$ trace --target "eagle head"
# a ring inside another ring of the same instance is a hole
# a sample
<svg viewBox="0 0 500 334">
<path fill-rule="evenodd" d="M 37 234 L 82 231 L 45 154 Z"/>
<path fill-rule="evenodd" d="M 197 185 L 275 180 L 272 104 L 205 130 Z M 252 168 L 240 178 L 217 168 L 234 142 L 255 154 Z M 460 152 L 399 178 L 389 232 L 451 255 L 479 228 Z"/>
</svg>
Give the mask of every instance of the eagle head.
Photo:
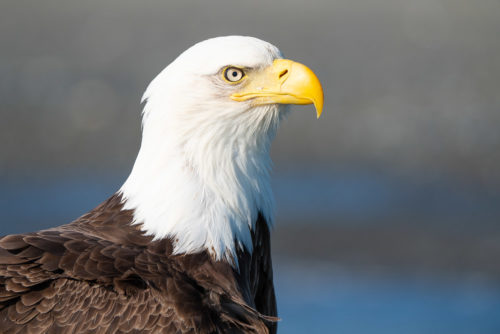
<svg viewBox="0 0 500 334">
<path fill-rule="evenodd" d="M 269 180 L 271 163 L 269 155 L 270 144 L 289 104 L 314 104 L 319 118 L 323 105 L 323 92 L 319 80 L 311 70 L 302 64 L 283 58 L 279 50 L 271 44 L 253 37 L 228 36 L 205 40 L 189 48 L 162 71 L 149 85 L 143 97 L 143 133 L 141 147 L 131 174 L 121 189 L 125 208 L 134 210 L 134 220 L 147 233 L 159 238 L 171 238 L 174 242 L 174 253 L 191 253 L 207 250 L 218 260 L 233 261 L 238 247 L 252 251 L 251 231 L 260 213 L 270 226 L 273 221 L 273 198 Z"/>
</svg>

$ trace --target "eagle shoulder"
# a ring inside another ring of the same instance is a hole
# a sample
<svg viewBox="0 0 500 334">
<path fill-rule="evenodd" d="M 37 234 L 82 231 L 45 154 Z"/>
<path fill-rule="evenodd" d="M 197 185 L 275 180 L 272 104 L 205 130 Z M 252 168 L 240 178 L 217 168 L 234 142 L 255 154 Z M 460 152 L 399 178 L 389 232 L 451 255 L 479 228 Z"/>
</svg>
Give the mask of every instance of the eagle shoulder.
<svg viewBox="0 0 500 334">
<path fill-rule="evenodd" d="M 10 235 L 0 239 L 0 327 L 4 333 L 30 332 L 85 333 L 101 332 L 118 333 L 138 332 L 145 333 L 188 333 L 196 329 L 197 333 L 239 332 L 244 333 L 268 333 L 276 319 L 262 315 L 244 296 L 232 266 L 219 261 L 213 261 L 207 252 L 182 256 L 172 254 L 172 242 L 168 239 L 154 241 L 141 233 L 137 227 L 131 224 L 132 213 L 120 209 L 120 199 L 113 197 L 94 210 L 70 224 L 35 233 Z"/>
</svg>

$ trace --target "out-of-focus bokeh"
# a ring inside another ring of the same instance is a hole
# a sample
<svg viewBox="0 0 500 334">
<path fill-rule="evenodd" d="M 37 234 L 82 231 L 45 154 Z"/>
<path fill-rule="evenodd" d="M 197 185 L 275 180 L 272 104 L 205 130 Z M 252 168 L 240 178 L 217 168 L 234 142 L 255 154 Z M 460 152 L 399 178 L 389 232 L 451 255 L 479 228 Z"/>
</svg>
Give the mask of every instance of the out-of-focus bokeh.
<svg viewBox="0 0 500 334">
<path fill-rule="evenodd" d="M 257 36 L 278 46 L 287 57 L 305 63 L 317 73 L 325 86 L 326 102 L 322 118 L 316 121 L 312 107 L 297 107 L 279 131 L 272 153 L 275 164 L 273 180 L 277 204 L 277 218 L 273 246 L 282 333 L 500 333 L 500 3 L 496 0 L 428 0 L 218 1 L 153 1 L 107 0 L 93 1 L 1 1 L 0 7 L 0 234 L 24 232 L 66 223 L 95 206 L 116 190 L 129 173 L 140 144 L 140 96 L 151 79 L 188 46 L 210 37 L 234 34 Z"/>
</svg>

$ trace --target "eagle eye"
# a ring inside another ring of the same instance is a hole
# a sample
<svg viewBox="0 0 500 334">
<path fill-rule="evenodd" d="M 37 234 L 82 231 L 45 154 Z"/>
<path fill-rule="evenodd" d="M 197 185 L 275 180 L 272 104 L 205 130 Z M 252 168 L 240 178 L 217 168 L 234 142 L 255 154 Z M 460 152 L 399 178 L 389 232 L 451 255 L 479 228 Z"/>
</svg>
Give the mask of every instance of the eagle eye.
<svg viewBox="0 0 500 334">
<path fill-rule="evenodd" d="M 243 70 L 239 68 L 230 66 L 230 67 L 225 68 L 223 71 L 223 79 L 231 83 L 236 83 L 242 80 L 245 76 L 245 74 Z"/>
</svg>

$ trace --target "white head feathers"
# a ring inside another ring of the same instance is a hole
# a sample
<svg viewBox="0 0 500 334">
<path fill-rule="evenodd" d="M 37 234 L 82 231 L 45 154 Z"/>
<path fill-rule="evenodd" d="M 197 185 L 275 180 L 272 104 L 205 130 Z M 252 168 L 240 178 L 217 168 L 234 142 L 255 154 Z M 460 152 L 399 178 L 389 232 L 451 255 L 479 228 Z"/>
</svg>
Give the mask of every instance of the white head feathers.
<svg viewBox="0 0 500 334">
<path fill-rule="evenodd" d="M 143 230 L 157 238 L 171 237 L 175 242 L 174 249 L 175 253 L 192 253 L 206 249 L 218 260 L 225 259 L 231 262 L 235 258 L 237 247 L 252 248 L 251 231 L 260 212 L 270 225 L 273 220 L 273 197 L 269 180 L 269 173 L 271 165 L 269 154 L 270 145 L 283 114 L 283 106 L 274 104 L 253 107 L 250 101 L 238 102 L 229 98 L 234 87 L 223 81 L 220 75 L 221 69 L 230 65 L 242 67 L 257 68 L 271 65 L 274 59 L 281 58 L 279 50 L 271 44 L 252 37 L 231 36 L 210 39 L 197 44 L 183 53 L 153 80 L 144 94 L 143 133 L 141 148 L 131 174 L 120 190 L 124 197 L 125 209 L 134 209 L 135 223 L 142 223 Z"/>
</svg>

